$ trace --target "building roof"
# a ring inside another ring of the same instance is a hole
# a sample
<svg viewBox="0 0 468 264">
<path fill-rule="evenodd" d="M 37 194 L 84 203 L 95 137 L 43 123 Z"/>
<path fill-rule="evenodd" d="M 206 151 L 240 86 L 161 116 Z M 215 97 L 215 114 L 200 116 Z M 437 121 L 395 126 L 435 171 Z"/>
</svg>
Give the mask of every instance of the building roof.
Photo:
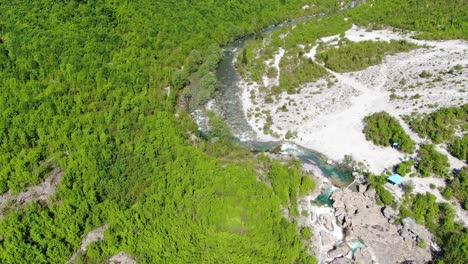
<svg viewBox="0 0 468 264">
<path fill-rule="evenodd" d="M 393 175 L 387 178 L 387 180 L 395 184 L 399 184 L 403 182 L 404 180 L 404 179 L 401 175 L 397 174 L 393 174 Z"/>
</svg>

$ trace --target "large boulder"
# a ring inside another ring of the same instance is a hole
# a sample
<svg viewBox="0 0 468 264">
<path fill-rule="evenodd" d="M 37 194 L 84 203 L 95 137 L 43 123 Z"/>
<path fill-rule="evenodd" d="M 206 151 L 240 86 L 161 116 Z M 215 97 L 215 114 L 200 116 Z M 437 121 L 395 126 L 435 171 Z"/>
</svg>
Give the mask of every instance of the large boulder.
<svg viewBox="0 0 468 264">
<path fill-rule="evenodd" d="M 364 264 L 373 264 L 372 255 L 368 248 L 363 248 L 361 249 L 357 249 L 353 256 L 355 263 Z"/>
<path fill-rule="evenodd" d="M 320 220 L 322 224 L 327 230 L 332 231 L 334 230 L 333 221 L 332 215 L 321 215 L 320 218 Z"/>
<path fill-rule="evenodd" d="M 329 248 L 333 247 L 334 244 L 335 246 L 336 241 L 335 237 L 331 234 L 328 232 L 322 230 L 321 232 L 320 230 L 321 243 L 325 248 Z"/>
<path fill-rule="evenodd" d="M 383 211 L 382 210 L 384 216 L 388 219 L 390 220 L 394 218 L 396 214 L 395 210 L 392 208 L 388 206 L 386 206 Z"/>
<path fill-rule="evenodd" d="M 358 185 L 358 191 L 359 193 L 363 193 L 367 190 L 367 186 L 362 184 Z"/>
<path fill-rule="evenodd" d="M 364 194 L 367 198 L 371 199 L 375 199 L 376 193 L 375 189 L 371 189 L 367 190 Z"/>
<path fill-rule="evenodd" d="M 340 246 L 328 252 L 328 258 L 331 259 L 335 259 L 346 256 L 350 250 L 348 246 L 344 244 L 341 244 Z"/>
</svg>

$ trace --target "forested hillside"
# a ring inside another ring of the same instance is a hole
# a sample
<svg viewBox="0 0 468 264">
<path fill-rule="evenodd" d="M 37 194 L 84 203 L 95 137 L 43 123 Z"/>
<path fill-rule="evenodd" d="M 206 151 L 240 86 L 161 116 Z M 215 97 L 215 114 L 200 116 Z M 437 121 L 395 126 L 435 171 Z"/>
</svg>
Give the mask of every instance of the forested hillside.
<svg viewBox="0 0 468 264">
<path fill-rule="evenodd" d="M 250 154 L 227 139 L 229 133 L 218 119 L 219 140 L 203 140 L 190 116 L 175 104 L 180 89 L 189 81 L 178 77 L 180 72 L 186 74 L 189 65 L 206 63 L 208 67 L 216 67 L 220 46 L 240 36 L 256 33 L 266 26 L 294 17 L 339 9 L 340 3 L 335 0 L 238 0 L 222 1 L 200 0 L 152 0 L 120 1 L 106 0 L 36 1 L 0 0 L 0 195 L 7 193 L 14 195 L 42 182 L 49 176 L 52 168 L 63 172 L 63 178 L 51 200 L 46 202 L 33 202 L 20 209 L 13 205 L 0 213 L 0 263 L 66 263 L 80 246 L 81 241 L 89 231 L 106 224 L 105 240 L 90 245 L 86 253 L 77 257 L 76 263 L 101 263 L 122 250 L 142 263 L 315 263 L 303 248 L 304 235 L 298 231 L 296 223 L 282 214 L 287 211 L 291 217 L 298 213 L 295 206 L 297 196 L 315 186 L 294 162 L 284 164 Z M 305 3 L 311 6 L 306 10 L 301 8 Z M 373 19 L 362 18 L 363 23 Z"/>
<path fill-rule="evenodd" d="M 377 28 L 387 25 L 399 28 L 417 31 L 421 33 L 417 35 L 418 38 L 431 39 L 468 39 L 468 2 L 464 0 L 369 0 L 364 4 L 353 10 L 348 11 L 347 14 L 352 18 L 353 22 L 366 25 L 372 25 Z"/>
<path fill-rule="evenodd" d="M 281 216 L 280 205 L 287 206 L 291 201 L 284 201 L 284 189 L 280 197 L 266 184 L 256 180 L 255 162 L 239 161 L 240 165 L 221 164 L 215 157 L 210 157 L 203 151 L 211 149 L 210 142 L 200 144 L 200 150 L 190 145 L 187 133 L 193 125 L 185 113 L 174 114 L 174 101 L 177 91 L 174 86 L 169 89 L 173 73 L 183 65 L 186 57 L 196 48 L 205 60 L 208 46 L 221 44 L 240 36 L 254 32 L 270 24 L 306 13 L 301 8 L 306 1 L 260 0 L 256 1 L 44 1 L 1 1 L 0 38 L 0 175 L 1 191 L 22 192 L 27 186 L 40 183 L 47 175 L 50 167 L 59 167 L 65 174 L 54 198 L 48 203 L 31 203 L 23 210 L 6 210 L 0 224 L 0 263 L 65 263 L 79 246 L 81 240 L 87 232 L 106 223 L 110 224 L 105 241 L 91 245 L 86 256 L 79 256 L 77 262 L 99 262 L 123 250 L 142 263 L 209 262 L 238 262 L 242 263 L 312 261 L 301 252 L 302 244 L 295 225 Z M 281 164 L 270 168 L 266 165 L 265 174 L 276 175 L 268 181 L 292 182 L 287 192 L 295 198 L 301 176 L 297 169 L 286 170 Z M 336 1 L 317 0 L 312 13 L 336 7 Z"/>
</svg>

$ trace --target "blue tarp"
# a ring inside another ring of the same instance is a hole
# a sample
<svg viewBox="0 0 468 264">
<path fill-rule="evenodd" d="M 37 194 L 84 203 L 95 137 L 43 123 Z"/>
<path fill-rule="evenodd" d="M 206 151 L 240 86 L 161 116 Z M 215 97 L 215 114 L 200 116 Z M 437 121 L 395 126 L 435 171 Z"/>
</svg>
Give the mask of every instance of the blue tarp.
<svg viewBox="0 0 468 264">
<path fill-rule="evenodd" d="M 387 180 L 391 182 L 391 183 L 398 184 L 402 183 L 404 180 L 404 179 L 401 175 L 397 174 L 393 174 L 393 175 L 387 178 Z"/>
</svg>

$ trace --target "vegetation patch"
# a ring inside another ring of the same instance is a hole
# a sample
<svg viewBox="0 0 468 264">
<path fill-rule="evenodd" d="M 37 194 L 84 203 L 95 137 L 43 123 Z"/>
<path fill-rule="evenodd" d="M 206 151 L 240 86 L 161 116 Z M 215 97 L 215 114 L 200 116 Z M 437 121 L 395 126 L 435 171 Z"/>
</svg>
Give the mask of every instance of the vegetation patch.
<svg viewBox="0 0 468 264">
<path fill-rule="evenodd" d="M 328 72 L 322 67 L 310 59 L 302 57 L 283 57 L 280 63 L 281 74 L 280 77 L 279 89 L 272 88 L 274 94 L 284 91 L 288 92 L 290 94 L 295 93 L 300 89 L 302 84 L 312 82 L 317 80 L 328 75 Z"/>
<path fill-rule="evenodd" d="M 406 116 L 405 119 L 409 124 L 412 130 L 418 133 L 422 137 L 431 139 L 433 143 L 437 144 L 445 142 L 450 142 L 454 139 L 455 131 L 468 131 L 468 103 L 460 107 L 445 107 L 429 114 L 416 114 L 412 116 Z"/>
<path fill-rule="evenodd" d="M 444 155 L 436 151 L 434 145 L 425 144 L 420 147 L 419 153 L 420 159 L 417 165 L 417 169 L 420 174 L 424 177 L 428 177 L 434 174 L 437 176 L 446 176 L 448 172 L 449 164 L 447 156 Z"/>
<path fill-rule="evenodd" d="M 448 151 L 454 156 L 461 160 L 463 160 L 468 163 L 468 134 L 465 134 L 462 138 L 456 137 L 452 140 L 452 141 L 448 146 Z"/>
<path fill-rule="evenodd" d="M 397 143 L 396 147 L 402 151 L 406 153 L 412 153 L 413 151 L 414 143 L 409 136 L 405 132 L 399 123 L 396 119 L 385 112 L 378 112 L 364 118 L 365 125 L 364 132 L 366 139 L 372 141 L 374 144 L 384 146 L 393 146 L 394 143 Z"/>
<path fill-rule="evenodd" d="M 314 9 L 305 12 L 299 7 L 311 1 L 296 0 L 220 1 L 125 1 L 12 1 L 1 1 L 2 14 L 9 18 L 0 21 L 0 174 L 0 192 L 11 190 L 18 192 L 42 181 L 47 174 L 40 165 L 45 162 L 63 169 L 63 178 L 49 204 L 31 202 L 23 210 L 7 212 L 0 222 L 0 263 L 66 263 L 79 246 L 83 236 L 96 227 L 109 224 L 104 241 L 91 244 L 81 260 L 85 263 L 101 263 L 122 250 L 135 257 L 138 263 L 264 263 L 307 263 L 315 261 L 304 251 L 297 225 L 282 217 L 280 196 L 267 183 L 258 181 L 256 161 L 246 161 L 249 156 L 228 144 L 226 140 L 198 141 L 197 147 L 189 145 L 197 130 L 187 113 L 179 110 L 175 116 L 177 91 L 199 79 L 201 104 L 209 98 L 214 86 L 212 75 L 219 59 L 219 45 L 288 18 L 326 9 L 335 1 L 318 1 Z M 299 191 L 301 172 L 283 165 L 270 166 L 265 173 L 277 176 L 272 180 L 288 184 L 290 194 Z M 222 125 L 215 127 L 220 136 L 227 136 Z M 187 97 L 200 95 L 193 91 L 184 93 Z M 238 155 L 236 159 L 221 160 L 231 155 Z M 290 178 L 299 184 L 289 184 Z"/>
<path fill-rule="evenodd" d="M 444 190 L 444 195 L 446 192 L 450 193 L 450 196 L 455 196 L 460 202 L 462 206 L 465 210 L 468 210 L 468 167 L 466 166 L 459 171 L 454 173 L 453 176 L 448 182 L 446 190 Z M 449 199 L 452 197 L 446 197 Z"/>
<path fill-rule="evenodd" d="M 378 197 L 376 197 L 378 203 L 384 204 L 386 205 L 390 205 L 393 203 L 394 199 L 393 195 L 386 189 L 385 190 L 384 184 L 385 184 L 387 180 L 387 176 L 386 175 L 376 176 L 372 175 L 368 175 L 368 181 L 373 188 L 375 189 L 377 194 L 378 194 Z"/>
<path fill-rule="evenodd" d="M 431 139 L 433 143 L 437 144 L 444 143 L 448 144 L 448 151 L 454 156 L 462 160 L 467 160 L 468 144 L 468 138 L 466 134 L 468 130 L 468 103 L 459 107 L 445 107 L 429 114 L 415 114 L 411 116 L 405 116 L 404 118 L 409 124 L 412 130 L 416 131 L 421 137 Z M 457 133 L 465 134 L 461 137 L 457 136 Z"/>
<path fill-rule="evenodd" d="M 285 50 L 284 56 L 280 62 L 280 85 L 269 90 L 271 94 L 278 94 L 284 91 L 291 93 L 296 93 L 302 84 L 315 81 L 328 75 L 327 71 L 322 67 L 304 56 L 320 38 L 332 35 L 342 34 L 351 27 L 351 23 L 345 20 L 343 16 L 338 14 L 334 14 L 326 17 L 314 19 L 304 22 L 297 22 L 296 27 L 289 26 L 269 34 L 260 36 L 254 40 L 248 41 L 239 56 L 237 62 L 237 67 L 244 78 L 251 81 L 261 82 L 263 76 L 278 76 L 277 71 L 265 62 L 271 61 L 281 47 Z M 303 48 L 299 47 L 301 44 Z"/>
<path fill-rule="evenodd" d="M 349 72 L 362 70 L 370 66 L 381 64 L 386 55 L 409 51 L 418 47 L 417 45 L 403 40 L 397 41 L 392 39 L 390 42 L 380 41 L 371 41 L 353 42 L 346 39 L 340 39 L 338 47 L 324 48 L 317 55 L 317 60 L 323 62 L 327 68 L 331 69 L 337 72 Z"/>
</svg>

